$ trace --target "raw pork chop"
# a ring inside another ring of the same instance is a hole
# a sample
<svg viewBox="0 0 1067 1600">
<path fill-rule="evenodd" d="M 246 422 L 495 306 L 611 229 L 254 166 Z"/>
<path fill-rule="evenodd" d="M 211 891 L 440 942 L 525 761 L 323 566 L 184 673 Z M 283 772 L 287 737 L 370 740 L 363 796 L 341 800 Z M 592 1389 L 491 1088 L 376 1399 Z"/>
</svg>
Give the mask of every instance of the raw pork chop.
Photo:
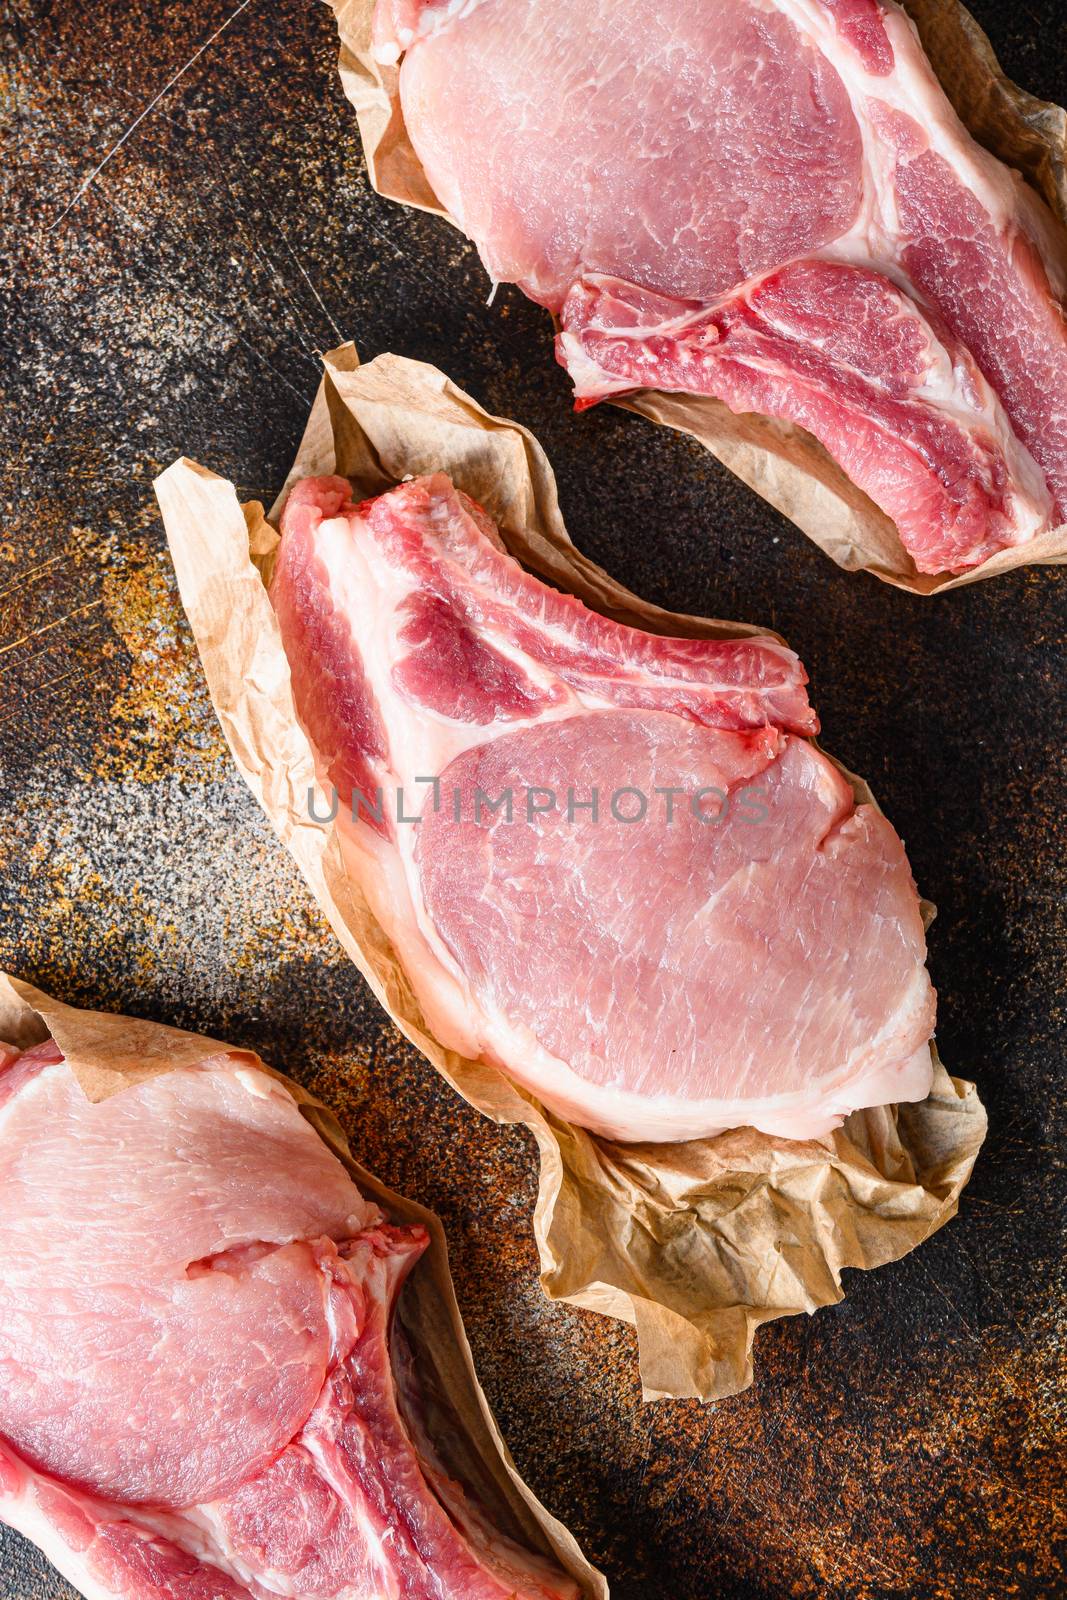
<svg viewBox="0 0 1067 1600">
<path fill-rule="evenodd" d="M 374 29 L 379 58 L 401 62 L 400 91 L 406 126 L 436 196 L 478 246 L 493 280 L 514 281 L 561 320 L 558 355 L 573 377 L 580 405 L 641 387 L 715 395 L 736 412 L 757 412 L 805 427 L 892 519 L 920 571 L 961 571 L 1067 517 L 1067 340 L 1057 226 L 1034 194 L 972 141 L 947 102 L 908 19 L 887 0 L 478 0 L 379 0 Z"/>
<path fill-rule="evenodd" d="M 304 480 L 288 496 L 271 594 L 291 668 L 298 714 L 316 753 L 320 782 L 332 795 L 349 867 L 394 945 L 431 1030 L 446 1047 L 498 1065 L 564 1117 L 630 1141 L 691 1138 L 745 1123 L 793 1138 L 824 1135 L 852 1108 L 927 1095 L 934 1010 L 917 895 L 899 838 L 807 738 L 816 728 L 797 657 L 771 639 L 685 640 L 654 637 L 600 617 L 529 576 L 502 550 L 494 524 L 442 475 L 415 480 L 356 508 L 344 479 Z"/>
<path fill-rule="evenodd" d="M 393 1374 L 389 1321 L 402 1284 L 427 1244 L 425 1229 L 393 1226 L 362 1196 L 277 1082 L 239 1059 L 224 1057 L 148 1080 L 95 1105 L 86 1100 L 54 1044 L 19 1054 L 0 1045 L 0 1516 L 37 1543 L 89 1600 L 303 1600 L 375 1600 L 384 1594 L 416 1600 L 560 1600 L 577 1590 L 509 1541 L 488 1532 L 483 1517 L 415 1446 L 420 1424 L 406 1415 L 415 1384 Z"/>
</svg>

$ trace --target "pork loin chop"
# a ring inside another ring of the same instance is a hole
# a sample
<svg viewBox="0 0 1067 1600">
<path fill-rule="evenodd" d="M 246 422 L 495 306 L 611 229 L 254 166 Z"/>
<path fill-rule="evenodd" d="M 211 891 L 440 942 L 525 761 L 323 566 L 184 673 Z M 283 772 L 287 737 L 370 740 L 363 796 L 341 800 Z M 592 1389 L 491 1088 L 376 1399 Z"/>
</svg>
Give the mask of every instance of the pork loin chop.
<svg viewBox="0 0 1067 1600">
<path fill-rule="evenodd" d="M 35 1541 L 88 1600 L 374 1600 L 385 1594 L 424 1600 L 576 1600 L 576 1586 L 490 1527 L 480 1510 L 422 1449 L 414 1383 L 392 1349 L 392 1313 L 402 1285 L 429 1242 L 424 1228 L 393 1226 L 359 1191 L 279 1082 L 235 1056 L 155 1077 L 91 1105 L 56 1048 L 50 1043 L 21 1054 L 0 1045 L 0 1517 Z"/>
<path fill-rule="evenodd" d="M 655 637 L 598 616 L 524 572 L 504 551 L 492 521 L 442 475 L 412 481 L 356 507 L 342 478 L 304 480 L 288 495 L 272 589 L 297 705 L 349 866 L 399 956 L 431 1031 L 447 1047 L 498 1066 L 564 1117 L 621 1140 L 687 1139 L 746 1124 L 788 1137 L 820 1137 L 856 1107 L 924 1097 L 930 1088 L 934 1006 L 918 900 L 900 839 L 808 738 L 817 726 L 797 657 L 773 639 L 686 640 Z"/>
<path fill-rule="evenodd" d="M 1063 239 L 1051 216 L 1027 186 L 974 143 L 949 105 L 906 15 L 888 0 L 571 0 L 378 0 L 374 35 L 380 59 L 400 62 L 400 92 L 406 127 L 436 196 L 477 245 L 493 280 L 515 282 L 562 321 L 557 353 L 574 380 L 580 406 L 638 387 L 693 392 L 805 427 L 891 518 L 920 572 L 963 571 L 1067 518 L 1067 330 L 1063 310 Z"/>
</svg>

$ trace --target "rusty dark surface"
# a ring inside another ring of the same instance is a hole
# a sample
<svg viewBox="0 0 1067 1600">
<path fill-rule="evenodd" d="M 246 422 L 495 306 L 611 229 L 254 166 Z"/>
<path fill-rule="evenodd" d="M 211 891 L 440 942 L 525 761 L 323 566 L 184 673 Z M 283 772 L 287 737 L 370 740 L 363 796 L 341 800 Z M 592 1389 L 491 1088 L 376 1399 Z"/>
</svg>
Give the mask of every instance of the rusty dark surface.
<svg viewBox="0 0 1067 1600">
<path fill-rule="evenodd" d="M 334 1104 L 366 1164 L 443 1216 L 476 1362 L 522 1471 L 609 1573 L 618 1600 L 977 1599 L 1063 1595 L 1065 1002 L 1065 573 L 1026 569 L 927 603 L 844 573 L 696 447 L 606 407 L 575 420 L 540 312 L 506 289 L 491 308 L 474 253 L 443 223 L 380 201 L 367 186 L 354 120 L 336 82 L 331 15 L 305 0 L 173 0 L 125 7 L 10 0 L 0 23 L 4 123 L 3 484 L 0 526 L 0 962 L 70 1001 L 156 1017 L 251 1045 Z M 850 1277 L 843 1305 L 763 1330 L 752 1390 L 717 1405 L 641 1403 L 629 1329 L 542 1299 L 530 1229 L 535 1153 L 522 1132 L 496 1129 L 463 1104 L 389 1026 L 335 943 L 228 759 L 178 603 L 149 481 L 179 453 L 189 453 L 269 501 L 287 468 L 317 382 L 317 354 L 351 335 L 366 358 L 387 349 L 437 362 L 488 407 L 532 426 L 550 453 L 573 537 L 625 583 L 669 607 L 762 621 L 785 633 L 809 666 L 829 748 L 869 779 L 906 840 L 919 884 L 941 907 L 930 946 L 945 1061 L 981 1084 L 992 1131 L 957 1221 L 899 1265 Z M 1009 73 L 1037 94 L 1067 101 L 1063 0 L 974 0 Z M 5 1600 L 49 1600 L 70 1593 L 32 1548 L 1 1534 L 0 1591 Z"/>
</svg>

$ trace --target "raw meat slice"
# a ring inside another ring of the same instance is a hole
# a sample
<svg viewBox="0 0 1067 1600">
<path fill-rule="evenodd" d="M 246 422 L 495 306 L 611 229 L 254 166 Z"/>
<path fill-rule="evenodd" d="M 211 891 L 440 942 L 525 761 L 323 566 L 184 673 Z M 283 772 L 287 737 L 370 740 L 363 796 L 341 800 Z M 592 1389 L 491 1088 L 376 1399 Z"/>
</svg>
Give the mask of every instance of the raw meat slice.
<svg viewBox="0 0 1067 1600">
<path fill-rule="evenodd" d="M 424 1228 L 392 1226 L 360 1193 L 278 1082 L 240 1058 L 219 1057 L 148 1080 L 96 1104 L 88 1103 L 54 1044 L 23 1053 L 0 1051 L 0 1517 L 35 1541 L 89 1600 L 263 1600 L 279 1594 L 362 1600 L 393 1593 L 417 1600 L 540 1600 L 577 1595 L 575 1585 L 489 1528 L 456 1484 L 438 1491 L 439 1465 L 421 1456 L 411 1381 L 397 1382 L 390 1352 L 390 1320 L 402 1284 L 428 1243 Z"/>
<path fill-rule="evenodd" d="M 641 386 L 716 395 L 733 409 L 759 412 L 805 426 L 891 518 L 921 572 L 963 571 L 1067 518 L 1067 326 L 1063 311 L 1063 238 L 1036 195 L 971 140 L 943 94 L 907 17 L 889 0 L 602 0 L 576 7 L 567 0 L 378 0 L 374 44 L 380 60 L 399 61 L 404 123 L 436 196 L 478 247 L 493 280 L 513 281 L 563 320 L 557 353 L 575 380 L 580 404 Z"/>
<path fill-rule="evenodd" d="M 932 573 L 975 565 L 1005 546 L 1048 527 L 1052 502 L 1036 462 L 1017 440 L 994 393 L 965 348 L 903 292 L 879 274 L 827 261 L 805 260 L 769 274 L 712 307 L 662 298 L 610 280 L 584 277 L 567 296 L 558 346 L 582 408 L 612 391 L 626 392 L 643 385 L 651 363 L 658 388 L 715 395 L 736 412 L 756 412 L 801 425 L 823 443 L 849 475 L 894 521 L 919 570 Z M 961 395 L 968 403 L 967 417 L 960 416 Z M 842 428 L 842 406 L 848 411 L 848 428 Z"/>
<path fill-rule="evenodd" d="M 506 554 L 486 514 L 439 476 L 413 480 L 357 508 L 343 479 L 304 480 L 289 493 L 271 592 L 292 674 L 297 713 L 309 737 L 349 868 L 397 951 L 431 1031 L 447 1047 L 497 1065 L 568 1119 L 623 1140 L 685 1139 L 748 1123 L 787 1137 L 823 1136 L 855 1107 L 926 1096 L 934 1011 L 918 901 L 900 839 L 805 736 L 816 730 L 796 656 L 770 639 L 682 640 L 653 637 L 600 617 L 529 576 Z"/>
</svg>

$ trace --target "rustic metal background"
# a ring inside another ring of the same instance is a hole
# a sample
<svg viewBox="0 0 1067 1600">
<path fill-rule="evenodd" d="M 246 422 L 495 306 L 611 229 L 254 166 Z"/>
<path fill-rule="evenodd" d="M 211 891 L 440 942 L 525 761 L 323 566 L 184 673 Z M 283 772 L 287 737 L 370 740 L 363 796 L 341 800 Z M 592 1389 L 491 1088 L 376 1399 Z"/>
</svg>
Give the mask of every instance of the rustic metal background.
<svg viewBox="0 0 1067 1600">
<path fill-rule="evenodd" d="M 1027 570 L 926 603 L 844 573 L 693 445 L 607 407 L 575 420 L 541 313 L 508 289 L 490 307 L 475 255 L 447 225 L 378 200 L 367 184 L 353 118 L 337 86 L 331 16 L 307 0 L 156 0 L 131 6 L 11 0 L 0 29 L 4 121 L 3 484 L 0 526 L 0 962 L 69 1000 L 173 1021 L 252 1045 L 336 1106 L 361 1157 L 389 1182 L 438 1209 L 450 1231 L 457 1288 L 481 1374 L 524 1474 L 610 1574 L 618 1600 L 802 1597 L 1046 1597 L 1063 1592 L 1063 1231 L 1065 836 L 1065 573 Z M 624 582 L 668 607 L 765 621 L 785 633 L 809 666 L 829 748 L 869 778 L 906 840 L 919 883 L 941 908 L 930 946 L 945 1061 L 980 1082 L 992 1133 L 957 1222 L 899 1265 L 850 1277 L 842 1306 L 763 1331 L 754 1388 L 725 1403 L 640 1405 L 633 1338 L 625 1327 L 543 1301 L 529 1226 L 535 1154 L 521 1131 L 496 1129 L 463 1104 L 391 1029 L 340 952 L 226 756 L 179 606 L 149 482 L 184 451 L 269 500 L 287 468 L 317 381 L 317 353 L 352 335 L 366 358 L 386 349 L 435 361 L 488 407 L 530 424 L 550 452 L 573 537 Z M 974 0 L 1009 72 L 1038 95 L 1067 101 L 1063 0 Z M 33 1549 L 1 1536 L 0 1596 L 46 1600 L 69 1593 Z"/>
</svg>

